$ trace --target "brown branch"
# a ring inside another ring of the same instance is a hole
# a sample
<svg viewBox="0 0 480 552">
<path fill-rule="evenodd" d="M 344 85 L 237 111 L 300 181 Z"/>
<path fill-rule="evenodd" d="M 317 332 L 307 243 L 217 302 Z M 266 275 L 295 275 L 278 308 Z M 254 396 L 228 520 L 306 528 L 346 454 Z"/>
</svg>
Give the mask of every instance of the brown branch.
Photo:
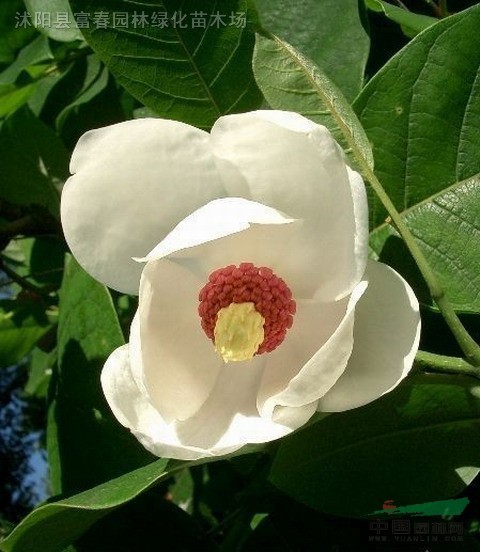
<svg viewBox="0 0 480 552">
<path fill-rule="evenodd" d="M 34 218 L 30 215 L 26 215 L 18 219 L 5 224 L 0 229 L 0 238 L 12 238 L 18 235 L 27 235 L 31 233 L 37 228 L 37 224 Z"/>
<path fill-rule="evenodd" d="M 13 282 L 17 284 L 24 289 L 33 292 L 38 295 L 48 295 L 49 291 L 40 288 L 30 282 L 23 277 L 18 274 L 13 270 L 0 258 L 0 271 L 3 271 L 11 280 Z"/>
</svg>

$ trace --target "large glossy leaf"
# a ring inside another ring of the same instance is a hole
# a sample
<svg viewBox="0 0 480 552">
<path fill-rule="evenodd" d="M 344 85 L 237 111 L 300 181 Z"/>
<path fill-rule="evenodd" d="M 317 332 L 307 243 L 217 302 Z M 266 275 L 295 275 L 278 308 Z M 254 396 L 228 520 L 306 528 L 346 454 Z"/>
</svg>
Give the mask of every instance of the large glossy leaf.
<svg viewBox="0 0 480 552">
<path fill-rule="evenodd" d="M 173 472 L 166 471 L 167 461 L 162 459 L 122 476 L 84 492 L 58 502 L 43 505 L 32 512 L 11 534 L 4 542 L 0 543 L 0 550 L 4 552 L 31 552 L 35 550 L 46 552 L 60 552 L 75 540 L 94 523 L 110 512 L 167 477 Z"/>
<path fill-rule="evenodd" d="M 26 207 L 36 205 L 44 207 L 55 217 L 59 217 L 60 188 L 68 174 L 68 154 L 62 142 L 51 129 L 35 118 L 29 110 L 22 108 L 8 118 L 0 128 L 0 165 L 2 169 L 0 173 L 0 198 L 14 204 Z"/>
<path fill-rule="evenodd" d="M 480 295 L 478 291 L 480 287 L 480 180 L 478 176 L 463 182 L 454 184 L 443 191 L 406 210 L 403 214 L 408 226 L 418 241 L 420 247 L 440 280 L 452 306 L 458 311 L 469 313 L 480 313 Z M 382 225 L 372 232 L 370 243 L 383 261 L 397 269 L 415 286 L 417 295 L 423 302 L 430 303 L 430 299 L 416 270 L 413 261 L 394 228 L 389 225 Z"/>
<path fill-rule="evenodd" d="M 124 0 L 70 0 L 74 11 L 90 12 L 92 16 L 89 28 L 82 29 L 86 39 L 117 79 L 132 95 L 161 116 L 183 121 L 201 128 L 209 128 L 220 115 L 248 110 L 259 105 L 261 98 L 254 81 L 251 66 L 254 37 L 251 27 L 254 11 L 248 0 L 225 0 L 219 3 L 215 0 L 205 0 L 200 7 L 196 0 L 186 0 L 180 4 L 173 0 L 146 0 L 135 2 Z M 129 28 L 113 27 L 112 23 L 105 29 L 96 30 L 93 14 L 102 12 L 107 13 L 127 13 L 129 20 Z M 205 26 L 194 27 L 191 14 L 200 12 L 204 13 Z M 132 24 L 134 14 L 144 12 L 147 23 L 143 26 Z M 232 13 L 246 19 L 247 26 L 231 24 L 230 17 Z M 167 22 L 163 29 L 158 22 L 158 13 L 166 14 Z M 217 13 L 224 18 L 221 23 L 211 19 Z"/>
<path fill-rule="evenodd" d="M 70 256 L 67 261 L 61 292 L 58 337 L 58 369 L 49 416 L 48 437 L 48 449 L 54 493 L 71 493 L 80 491 L 137 468 L 153 460 L 153 456 L 146 452 L 130 434 L 114 418 L 104 398 L 100 384 L 100 371 L 107 356 L 117 347 L 123 344 L 123 338 L 108 290 L 85 273 Z"/>
<path fill-rule="evenodd" d="M 480 23 L 480 5 L 441 21 L 420 34 L 386 64 L 368 84 L 354 105 L 373 148 L 376 173 L 399 210 L 404 210 L 440 191 L 453 183 L 472 177 L 480 172 L 480 136 L 477 130 L 480 111 L 480 35 L 478 31 Z M 371 212 L 373 228 L 382 223 L 387 215 L 377 198 L 371 197 Z"/>
<path fill-rule="evenodd" d="M 385 500 L 392 499 L 398 505 L 416 504 L 450 498 L 459 493 L 479 471 L 480 465 L 478 434 L 480 427 L 480 386 L 470 379 L 435 376 L 414 376 L 395 391 L 370 405 L 348 412 L 332 415 L 284 440 L 280 446 L 270 476 L 272 482 L 279 488 L 296 499 L 318 510 L 339 515 L 362 516 L 381 509 Z"/>
<path fill-rule="evenodd" d="M 363 84 L 364 72 L 369 50 L 369 38 L 362 25 L 359 9 L 364 5 L 356 0 L 322 0 L 298 0 L 294 2 L 287 0 L 256 0 L 263 27 L 286 41 L 314 62 L 339 88 L 348 100 L 353 100 L 360 91 Z"/>
<path fill-rule="evenodd" d="M 339 90 L 318 67 L 288 44 L 277 37 L 257 34 L 253 65 L 255 77 L 268 103 L 274 108 L 295 111 L 328 128 L 351 157 L 352 163 L 356 164 L 355 157 L 362 156 L 371 166 L 373 163 L 371 149 L 366 136 L 355 114 Z"/>
</svg>

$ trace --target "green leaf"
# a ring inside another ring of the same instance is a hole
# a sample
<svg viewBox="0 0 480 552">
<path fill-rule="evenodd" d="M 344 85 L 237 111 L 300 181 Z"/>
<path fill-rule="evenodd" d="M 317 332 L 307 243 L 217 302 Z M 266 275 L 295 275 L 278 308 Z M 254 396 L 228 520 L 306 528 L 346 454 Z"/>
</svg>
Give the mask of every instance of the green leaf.
<svg viewBox="0 0 480 552">
<path fill-rule="evenodd" d="M 16 26 L 21 22 L 17 19 L 21 17 L 24 11 L 24 5 L 22 0 L 2 0 L 2 8 L 0 11 L 0 64 L 8 64 L 14 61 L 16 52 L 31 40 L 38 33 L 30 26 L 25 28 L 21 26 Z"/>
<path fill-rule="evenodd" d="M 254 36 L 250 28 L 255 13 L 248 0 L 225 0 L 220 4 L 215 0 L 205 0 L 200 9 L 207 14 L 207 28 L 193 28 L 189 14 L 199 11 L 198 1 L 187 0 L 182 3 L 181 10 L 175 0 L 132 2 L 125 0 L 95 1 L 71 0 L 73 10 L 92 12 L 120 12 L 127 13 L 131 22 L 134 13 L 144 12 L 149 24 L 143 27 L 113 28 L 112 24 L 105 29 L 97 31 L 94 20 L 90 20 L 90 27 L 83 30 L 86 39 L 99 56 L 107 65 L 117 80 L 130 94 L 162 116 L 183 121 L 201 128 L 209 128 L 220 115 L 252 109 L 260 104 L 261 98 L 252 75 L 251 64 Z M 165 11 L 169 18 L 180 12 L 187 16 L 184 27 L 174 26 L 170 18 L 167 28 L 152 25 L 152 14 Z M 232 12 L 244 13 L 248 23 L 246 28 L 229 25 L 229 17 Z M 210 16 L 218 12 L 225 15 L 225 26 L 209 26 Z"/>
<path fill-rule="evenodd" d="M 41 64 L 54 58 L 46 37 L 40 36 L 22 49 L 13 63 L 0 74 L 0 118 L 3 117 L 16 110 L 28 101 L 36 90 L 39 78 L 45 70 Z"/>
<path fill-rule="evenodd" d="M 24 0 L 25 5 L 35 23 L 35 13 L 42 14 L 45 24 L 36 24 L 36 29 L 52 39 L 63 42 L 67 42 L 77 40 L 82 40 L 82 35 L 77 26 L 71 9 L 68 0 Z"/>
<path fill-rule="evenodd" d="M 111 116 L 111 104 L 116 102 L 108 101 L 104 102 L 100 109 L 89 110 L 92 104 L 92 99 L 86 104 L 82 102 L 83 94 L 88 94 L 91 88 L 95 90 L 96 84 L 102 72 L 102 67 L 96 55 L 88 54 L 89 48 L 85 48 L 75 49 L 68 53 L 57 63 L 55 72 L 42 78 L 38 83 L 36 93 L 29 99 L 29 107 L 45 122 L 61 131 L 63 140 L 73 147 L 81 134 L 87 130 L 119 121 Z M 84 106 L 86 111 L 80 116 L 85 126 L 83 130 L 71 140 L 69 125 L 81 111 Z M 103 91 L 99 90 L 99 94 L 93 97 L 93 101 Z M 61 118 L 58 117 L 64 112 Z"/>
<path fill-rule="evenodd" d="M 66 546 L 75 541 L 96 522 L 95 528 L 99 528 L 98 521 L 105 516 L 126 503 L 135 504 L 140 494 L 144 493 L 156 485 L 167 480 L 186 469 L 202 464 L 212 462 L 213 458 L 187 462 L 161 459 L 69 498 L 46 504 L 37 508 L 22 521 L 4 541 L 0 542 L 0 552 L 30 552 L 35 549 L 44 552 L 62 552 Z M 164 533 L 168 531 L 168 524 L 173 520 L 171 516 L 165 520 L 148 518 L 149 512 L 137 514 L 140 524 L 147 515 L 151 531 L 153 523 L 156 523 L 154 529 L 165 525 Z M 177 534 L 169 535 L 172 544 L 184 550 L 193 550 L 191 541 L 188 546 L 181 546 L 184 535 L 180 532 L 189 526 L 184 520 L 183 529 L 179 528 Z M 122 519 L 123 525 L 114 524 L 114 529 L 118 532 L 124 531 L 132 533 L 131 520 L 128 516 Z M 91 543 L 83 550 L 92 550 Z M 145 535 L 140 534 L 137 538 L 142 539 Z M 120 450 L 123 455 L 123 449 L 117 449 L 117 455 Z M 224 459 L 227 457 L 220 457 L 216 460 Z M 114 515 L 122 511 L 118 509 Z"/>
<path fill-rule="evenodd" d="M 194 484 L 190 469 L 185 469 L 179 473 L 175 477 L 174 485 L 171 488 L 170 492 L 172 501 L 187 513 L 191 514 L 193 510 L 193 502 Z"/>
<path fill-rule="evenodd" d="M 41 506 L 35 510 L 21 522 L 0 546 L 1 552 L 30 552 L 37 550 L 44 552 L 60 552 L 75 540 L 97 521 L 114 509 L 131 500 L 140 494 L 171 475 L 175 470 L 167 471 L 167 460 L 161 459 L 148 465 L 84 492 L 66 499 Z"/>
<path fill-rule="evenodd" d="M 480 177 L 477 176 L 464 182 L 456 183 L 439 193 L 404 211 L 403 214 L 408 226 L 417 240 L 430 265 L 438 276 L 442 286 L 455 310 L 467 313 L 480 313 L 480 296 L 478 292 L 480 280 Z M 424 303 L 429 304 L 431 300 L 419 273 L 415 269 L 413 260 L 407 252 L 394 228 L 388 225 L 382 225 L 372 232 L 370 242 L 380 259 L 399 271 L 414 285 L 417 295 Z"/>
<path fill-rule="evenodd" d="M 48 99 L 50 93 L 55 86 L 61 81 L 68 71 L 68 68 L 63 71 L 56 71 L 44 74 L 41 78 L 37 80 L 31 85 L 33 89 L 32 93 L 29 95 L 27 104 L 29 108 L 35 116 L 40 117 L 45 103 Z"/>
<path fill-rule="evenodd" d="M 376 173 L 396 207 L 402 211 L 443 190 L 453 183 L 462 181 L 480 173 L 480 136 L 477 130 L 480 111 L 480 35 L 478 31 L 480 24 L 480 5 L 441 21 L 420 34 L 386 64 L 367 85 L 354 105 L 373 148 Z M 372 226 L 376 227 L 384 221 L 386 213 L 376 196 L 370 199 Z"/>
<path fill-rule="evenodd" d="M 366 136 L 356 116 L 341 93 L 319 68 L 288 44 L 277 37 L 269 37 L 257 34 L 253 65 L 254 74 L 258 84 L 269 104 L 276 109 L 295 111 L 328 128 L 350 156 L 355 164 L 355 156 L 362 155 L 371 166 L 373 164 L 370 146 Z"/>
<path fill-rule="evenodd" d="M 12 84 L 0 84 L 0 118 L 2 118 L 17 110 L 29 100 L 35 90 L 35 83 L 25 84 L 20 86 Z"/>
<path fill-rule="evenodd" d="M 58 339 L 58 368 L 49 415 L 48 438 L 48 451 L 54 492 L 70 494 L 93 486 L 150 462 L 153 458 L 124 427 L 119 424 L 113 416 L 104 398 L 100 383 L 100 373 L 106 358 L 116 348 L 124 343 L 117 317 L 108 290 L 85 273 L 72 258 L 68 256 L 60 295 Z M 88 464 L 89 470 L 83 469 Z"/>
<path fill-rule="evenodd" d="M 4 299 L 0 301 L 0 368 L 6 367 L 19 362 L 28 354 L 40 338 L 50 329 L 51 325 L 42 305 L 33 299 L 22 298 L 16 301 Z"/>
<path fill-rule="evenodd" d="M 338 515 L 363 516 L 381 508 L 385 500 L 394 499 L 397 506 L 422 503 L 451 498 L 460 492 L 479 471 L 480 387 L 473 379 L 447 376 L 415 376 L 391 393 L 367 406 L 347 412 L 332 415 L 284 440 L 280 446 L 271 471 L 270 479 L 279 489 L 298 500 L 318 510 Z"/>
<path fill-rule="evenodd" d="M 50 353 L 47 353 L 36 347 L 32 352 L 29 364 L 29 376 L 25 387 L 25 391 L 28 395 L 44 399 L 47 395 L 48 387 L 52 373 L 52 369 L 56 359 L 56 352 L 55 350 Z"/>
<path fill-rule="evenodd" d="M 14 63 L 13 63 L 0 74 L 0 85 L 10 84 L 14 83 L 21 73 L 23 71 L 30 67 L 52 59 L 54 57 L 52 53 L 47 39 L 43 36 L 39 36 L 20 51 Z"/>
<path fill-rule="evenodd" d="M 338 87 L 350 102 L 356 97 L 363 85 L 364 73 L 369 51 L 369 38 L 362 25 L 358 0 L 322 0 L 298 0 L 294 2 L 287 0 L 257 0 L 256 4 L 264 27 L 289 43 L 316 64 Z"/>
<path fill-rule="evenodd" d="M 365 0 L 365 3 L 368 9 L 377 12 L 384 13 L 387 18 L 397 23 L 401 26 L 403 31 L 406 36 L 413 37 L 432 25 L 438 22 L 436 18 L 412 12 L 407 9 L 396 6 L 382 0 Z"/>
<path fill-rule="evenodd" d="M 78 110 L 79 107 L 88 103 L 105 89 L 108 83 L 108 70 L 100 61 L 96 55 L 87 56 L 87 66 L 85 78 L 81 89 L 73 101 L 66 106 L 59 114 L 56 120 L 56 127 L 61 131 L 69 114 L 73 111 Z"/>
<path fill-rule="evenodd" d="M 8 115 L 26 102 L 35 115 L 42 113 L 41 119 L 49 125 L 52 121 L 42 112 L 44 105 L 53 89 L 68 75 L 73 73 L 72 67 L 86 65 L 86 55 L 90 50 L 86 44 L 70 43 L 55 47 L 55 58 L 50 48 L 50 42 L 45 36 L 40 36 L 20 52 L 15 62 L 0 74 L 0 117 Z M 77 82 L 63 90 L 61 97 L 55 99 L 57 113 L 77 99 L 76 95 L 82 92 L 91 93 L 85 86 L 82 76 L 77 75 Z M 93 79 L 92 75 L 87 71 L 87 79 Z M 81 105 L 81 101 L 75 105 Z"/>
<path fill-rule="evenodd" d="M 59 217 L 60 188 L 68 174 L 68 163 L 69 155 L 61 141 L 52 130 L 41 122 L 28 109 L 22 108 L 6 119 L 0 130 L 0 164 L 2 168 L 0 175 L 0 198 L 16 205 L 25 206 L 38 205 L 46 208 L 55 217 Z"/>
</svg>

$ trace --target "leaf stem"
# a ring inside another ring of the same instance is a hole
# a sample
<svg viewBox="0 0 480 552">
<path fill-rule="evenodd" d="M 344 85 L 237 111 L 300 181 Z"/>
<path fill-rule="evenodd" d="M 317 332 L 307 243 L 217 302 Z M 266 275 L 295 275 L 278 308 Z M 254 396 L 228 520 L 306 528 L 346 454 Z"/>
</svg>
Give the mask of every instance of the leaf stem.
<svg viewBox="0 0 480 552">
<path fill-rule="evenodd" d="M 439 0 L 439 7 L 440 17 L 443 18 L 448 17 L 449 14 L 448 9 L 447 0 Z"/>
<path fill-rule="evenodd" d="M 425 0 L 425 3 L 429 5 L 432 9 L 434 12 L 436 17 L 441 18 L 442 16 L 441 8 L 433 1 L 435 0 Z"/>
<path fill-rule="evenodd" d="M 33 217 L 27 215 L 18 219 L 5 224 L 0 228 L 0 238 L 11 238 L 17 235 L 22 234 L 27 234 L 31 232 L 36 228 L 36 222 Z"/>
<path fill-rule="evenodd" d="M 415 364 L 420 368 L 429 371 L 443 373 L 465 375 L 474 377 L 480 380 L 480 368 L 470 364 L 462 358 L 446 356 L 419 350 L 415 358 Z"/>
<path fill-rule="evenodd" d="M 18 274 L 13 270 L 0 258 L 0 271 L 4 272 L 10 279 L 12 283 L 16 283 L 23 289 L 28 290 L 35 293 L 39 295 L 48 295 L 49 291 L 42 289 L 31 283 L 23 277 Z"/>
<path fill-rule="evenodd" d="M 396 208 L 372 169 L 358 149 L 354 146 L 354 151 L 363 173 L 370 183 L 374 191 L 387 211 L 413 257 L 429 289 L 431 296 L 437 305 L 454 336 L 469 362 L 475 366 L 480 366 L 480 348 L 464 327 L 458 316 L 449 301 L 442 286 L 404 220 Z"/>
<path fill-rule="evenodd" d="M 10 240 L 20 235 L 27 237 L 36 237 L 40 235 L 62 235 L 60 223 L 50 215 L 45 214 L 42 219 L 29 214 L 0 225 L 0 249 L 4 248 Z M 0 216 L 4 215 L 0 208 Z"/>
</svg>

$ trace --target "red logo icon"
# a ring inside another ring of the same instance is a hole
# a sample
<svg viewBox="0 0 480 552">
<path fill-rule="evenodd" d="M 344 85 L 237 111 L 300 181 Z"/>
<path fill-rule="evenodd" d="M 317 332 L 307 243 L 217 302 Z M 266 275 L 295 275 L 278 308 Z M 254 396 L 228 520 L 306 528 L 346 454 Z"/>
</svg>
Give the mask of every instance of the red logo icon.
<svg viewBox="0 0 480 552">
<path fill-rule="evenodd" d="M 386 500 L 383 504 L 383 510 L 394 509 L 396 509 L 397 508 L 395 504 L 394 505 L 394 500 Z"/>
</svg>

